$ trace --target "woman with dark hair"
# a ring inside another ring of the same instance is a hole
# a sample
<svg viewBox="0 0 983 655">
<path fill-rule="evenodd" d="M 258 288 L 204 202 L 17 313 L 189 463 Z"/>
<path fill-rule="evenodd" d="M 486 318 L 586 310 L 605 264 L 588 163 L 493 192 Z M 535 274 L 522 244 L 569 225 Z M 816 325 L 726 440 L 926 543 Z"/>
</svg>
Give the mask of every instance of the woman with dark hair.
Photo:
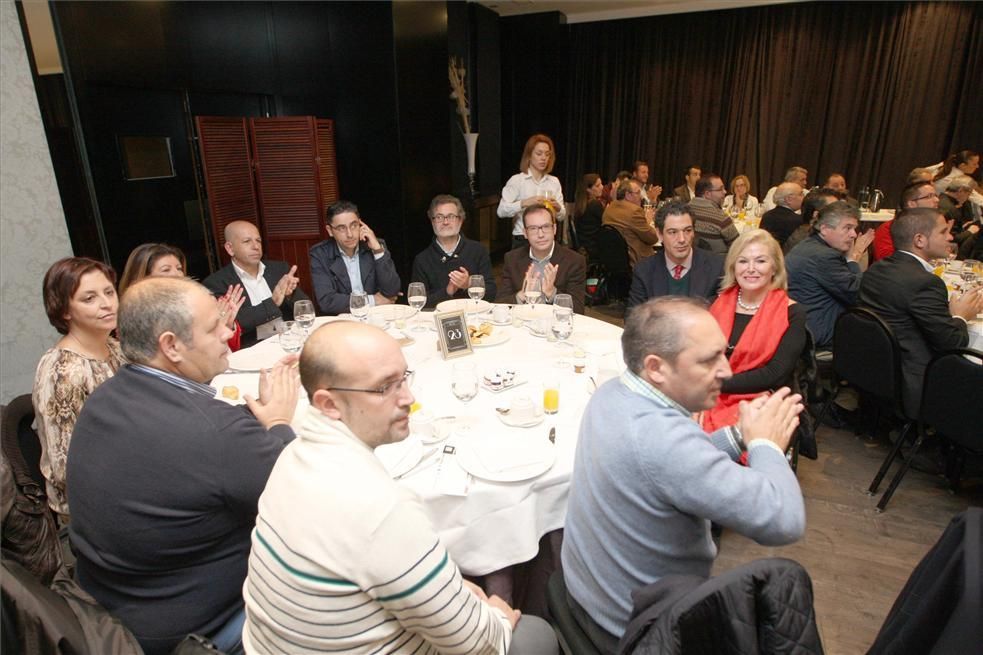
<svg viewBox="0 0 983 655">
<path fill-rule="evenodd" d="M 559 223 L 566 219 L 566 213 L 562 190 L 559 180 L 550 174 L 555 164 L 556 156 L 553 141 L 545 134 L 535 134 L 527 140 L 519 165 L 519 172 L 508 180 L 501 193 L 501 198 L 497 211 L 499 217 L 512 219 L 512 248 L 527 244 L 521 218 L 522 210 L 533 204 L 551 205 Z"/>
<path fill-rule="evenodd" d="M 805 345 L 806 309 L 787 296 L 787 274 L 781 249 L 777 241 L 765 230 L 755 229 L 743 233 L 731 246 L 725 260 L 721 291 L 710 310 L 728 341 L 727 356 L 733 375 L 722 383 L 721 393 L 716 405 L 702 414 L 702 425 L 709 432 L 737 423 L 740 400 L 749 400 L 765 392 L 788 385 L 797 362 Z"/>
<path fill-rule="evenodd" d="M 163 243 L 145 243 L 135 248 L 128 257 L 119 285 L 119 297 L 123 296 L 129 287 L 147 277 L 169 276 L 174 277 L 186 277 L 186 258 L 184 252 L 177 248 Z M 242 330 L 236 319 L 237 314 L 245 299 L 242 285 L 233 285 L 228 288 L 226 294 L 217 298 L 221 316 L 225 317 L 227 323 L 234 333 L 228 344 L 231 351 L 240 350 Z"/>
<path fill-rule="evenodd" d="M 43 280 L 43 302 L 50 323 L 63 337 L 43 355 L 37 367 L 32 396 L 38 434 L 42 448 L 40 467 L 45 479 L 49 504 L 62 525 L 69 521 L 65 476 L 65 469 L 70 437 L 83 404 L 96 387 L 114 374 L 124 362 L 118 341 L 110 335 L 116 328 L 118 301 L 115 285 L 116 273 L 108 266 L 92 259 L 72 257 L 60 260 L 50 267 Z"/>
<path fill-rule="evenodd" d="M 161 243 L 145 243 L 137 247 L 130 253 L 118 286 L 119 295 L 122 296 L 129 287 L 146 277 L 157 276 L 163 276 L 186 277 L 186 256 L 180 249 Z"/>
<path fill-rule="evenodd" d="M 575 199 L 575 218 L 576 232 L 579 243 L 587 252 L 589 260 L 593 259 L 596 247 L 596 237 L 601 228 L 604 204 L 601 198 L 604 188 L 603 182 L 598 173 L 588 173 L 583 176 L 577 189 Z"/>
</svg>

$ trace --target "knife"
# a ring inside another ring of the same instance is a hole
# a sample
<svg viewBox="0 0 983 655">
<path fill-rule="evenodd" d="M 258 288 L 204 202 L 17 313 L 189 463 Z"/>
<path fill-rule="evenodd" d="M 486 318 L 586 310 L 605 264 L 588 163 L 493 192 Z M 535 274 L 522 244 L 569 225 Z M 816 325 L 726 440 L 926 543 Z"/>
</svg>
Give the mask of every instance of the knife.
<svg viewBox="0 0 983 655">
<path fill-rule="evenodd" d="M 556 432 L 555 427 L 551 427 L 550 429 L 548 438 L 551 443 L 555 444 L 555 438 Z"/>
</svg>

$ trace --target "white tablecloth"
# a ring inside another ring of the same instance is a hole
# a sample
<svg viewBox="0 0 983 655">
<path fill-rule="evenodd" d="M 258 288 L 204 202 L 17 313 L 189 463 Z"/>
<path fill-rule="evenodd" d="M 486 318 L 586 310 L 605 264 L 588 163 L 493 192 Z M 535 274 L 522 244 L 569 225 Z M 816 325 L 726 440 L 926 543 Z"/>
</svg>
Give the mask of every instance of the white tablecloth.
<svg viewBox="0 0 983 655">
<path fill-rule="evenodd" d="M 481 439 L 510 434 L 519 438 L 547 440 L 550 427 L 556 427 L 556 461 L 549 471 L 529 482 L 497 483 L 472 478 L 467 496 L 443 495 L 434 490 L 437 467 L 425 466 L 399 481 L 420 494 L 432 522 L 457 565 L 468 575 L 484 575 L 534 558 L 542 535 L 563 527 L 579 423 L 584 408 L 594 387 L 591 377 L 599 384 L 623 371 L 619 327 L 578 314 L 570 341 L 587 352 L 587 370 L 580 375 L 571 370 L 573 347 L 533 336 L 525 327 L 497 326 L 493 329 L 509 333 L 509 340 L 497 346 L 477 348 L 472 356 L 444 361 L 440 356 L 435 331 L 405 332 L 417 341 L 403 349 L 409 367 L 416 372 L 412 390 L 421 407 L 436 416 L 474 417 L 473 433 Z M 516 369 L 527 382 L 496 394 L 481 387 L 477 397 L 468 403 L 457 400 L 449 390 L 452 364 L 465 359 L 474 361 L 480 377 L 483 370 L 507 367 Z M 560 378 L 560 411 L 533 428 L 510 428 L 499 421 L 494 408 L 508 406 L 513 395 L 527 395 L 539 404 L 542 399 L 541 381 L 548 374 Z M 275 337 L 230 355 L 230 368 L 251 369 L 271 366 L 284 355 Z M 236 385 L 242 394 L 257 394 L 258 373 L 219 375 L 212 383 L 220 393 L 224 385 Z M 303 395 L 297 412 L 306 411 L 307 400 Z M 318 325 L 332 319 L 318 318 Z"/>
</svg>

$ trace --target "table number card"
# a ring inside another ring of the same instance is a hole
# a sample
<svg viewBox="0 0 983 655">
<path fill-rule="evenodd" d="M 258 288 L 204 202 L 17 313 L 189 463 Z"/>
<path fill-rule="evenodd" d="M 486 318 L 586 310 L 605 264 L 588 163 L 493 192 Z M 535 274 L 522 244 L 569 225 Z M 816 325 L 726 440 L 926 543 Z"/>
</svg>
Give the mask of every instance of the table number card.
<svg viewBox="0 0 983 655">
<path fill-rule="evenodd" d="M 464 311 L 436 313 L 435 318 L 441 354 L 445 360 L 474 353 L 473 352 Z"/>
</svg>

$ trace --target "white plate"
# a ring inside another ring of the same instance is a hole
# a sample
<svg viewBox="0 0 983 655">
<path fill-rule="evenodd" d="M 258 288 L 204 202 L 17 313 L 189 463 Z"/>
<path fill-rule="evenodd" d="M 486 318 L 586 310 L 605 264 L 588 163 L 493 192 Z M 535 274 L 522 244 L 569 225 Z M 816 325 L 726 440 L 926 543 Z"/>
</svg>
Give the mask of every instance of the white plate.
<svg viewBox="0 0 983 655">
<path fill-rule="evenodd" d="M 537 414 L 534 418 L 524 421 L 518 421 L 509 414 L 502 414 L 496 410 L 496 414 L 503 423 L 511 427 L 522 428 L 527 428 L 534 427 L 542 423 L 545 417 L 544 413 Z"/>
<path fill-rule="evenodd" d="M 479 300 L 476 304 L 474 300 L 459 298 L 461 299 L 452 299 L 444 301 L 436 305 L 436 312 L 464 311 L 468 314 L 478 314 L 486 312 L 491 309 L 491 303 L 484 300 Z"/>
<path fill-rule="evenodd" d="M 484 436 L 460 441 L 456 453 L 458 465 L 475 477 L 496 482 L 516 482 L 534 478 L 548 471 L 555 461 L 555 448 L 543 434 L 541 441 L 531 441 L 528 437 L 516 438 Z"/>
<path fill-rule="evenodd" d="M 526 378 L 520 374 L 516 374 L 513 378 L 513 382 L 506 387 L 504 384 L 496 388 L 494 388 L 488 384 L 483 376 L 481 380 L 481 387 L 490 392 L 495 394 L 510 390 L 527 382 Z"/>
<path fill-rule="evenodd" d="M 495 330 L 490 336 L 486 337 L 479 342 L 471 341 L 472 346 L 476 348 L 490 347 L 500 345 L 506 342 L 510 339 L 510 335 L 508 332 L 501 330 Z"/>
<path fill-rule="evenodd" d="M 374 452 L 392 477 L 397 477 L 404 474 L 413 468 L 421 459 L 424 451 L 423 444 L 419 437 L 411 435 L 402 441 L 377 447 Z"/>
<path fill-rule="evenodd" d="M 413 316 L 417 311 L 407 305 L 387 304 L 383 305 L 373 306 L 369 308 L 369 316 L 379 316 L 386 321 L 394 321 L 402 319 L 407 319 Z"/>
<path fill-rule="evenodd" d="M 521 320 L 527 321 L 539 319 L 551 319 L 553 309 L 552 305 L 538 304 L 534 305 L 515 305 L 512 310 L 513 316 L 517 316 Z"/>
</svg>

